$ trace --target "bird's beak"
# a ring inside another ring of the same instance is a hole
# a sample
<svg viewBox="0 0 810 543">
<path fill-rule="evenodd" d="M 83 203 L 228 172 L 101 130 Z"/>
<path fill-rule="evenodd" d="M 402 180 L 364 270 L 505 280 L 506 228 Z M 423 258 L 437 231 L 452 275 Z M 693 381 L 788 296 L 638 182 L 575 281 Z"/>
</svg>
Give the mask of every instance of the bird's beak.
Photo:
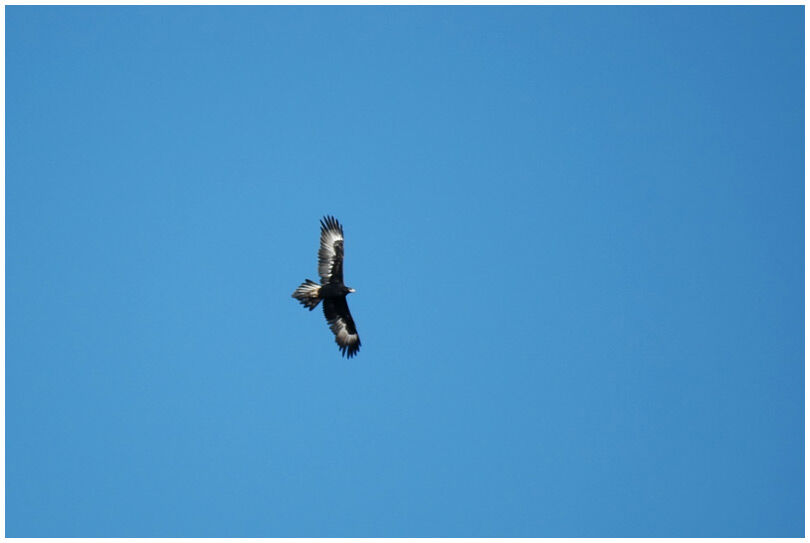
<svg viewBox="0 0 810 543">
<path fill-rule="evenodd" d="M 356 292 L 354 288 L 349 288 L 349 292 L 352 293 Z"/>
</svg>

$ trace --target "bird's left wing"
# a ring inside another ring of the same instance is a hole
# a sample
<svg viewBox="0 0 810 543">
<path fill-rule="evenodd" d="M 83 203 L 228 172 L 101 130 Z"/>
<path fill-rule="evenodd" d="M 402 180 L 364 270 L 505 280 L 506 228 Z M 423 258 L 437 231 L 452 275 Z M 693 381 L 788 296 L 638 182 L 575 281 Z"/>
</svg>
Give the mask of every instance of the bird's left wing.
<svg viewBox="0 0 810 543">
<path fill-rule="evenodd" d="M 334 217 L 326 216 L 321 221 L 320 247 L 318 253 L 319 264 L 318 269 L 322 284 L 331 283 L 343 284 L 343 230 L 341 225 Z"/>
<path fill-rule="evenodd" d="M 339 346 L 342 354 L 350 358 L 354 356 L 359 350 L 361 343 L 352 317 L 349 310 L 345 297 L 338 297 L 336 298 L 327 298 L 323 300 L 323 307 L 325 316 L 330 327 L 335 336 L 335 341 Z"/>
</svg>

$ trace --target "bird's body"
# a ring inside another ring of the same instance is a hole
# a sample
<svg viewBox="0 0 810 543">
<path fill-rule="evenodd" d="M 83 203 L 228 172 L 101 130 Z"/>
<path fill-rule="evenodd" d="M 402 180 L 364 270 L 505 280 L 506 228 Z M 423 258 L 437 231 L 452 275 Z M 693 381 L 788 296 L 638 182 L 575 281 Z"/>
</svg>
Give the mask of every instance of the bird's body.
<svg viewBox="0 0 810 543">
<path fill-rule="evenodd" d="M 350 293 L 354 290 L 349 288 L 344 285 L 339 285 L 332 283 L 327 283 L 321 286 L 320 291 L 322 298 L 332 298 L 340 296 L 345 296 Z"/>
<path fill-rule="evenodd" d="M 343 228 L 334 217 L 326 216 L 321 221 L 320 247 L 318 252 L 320 284 L 307 279 L 291 295 L 311 311 L 322 301 L 324 314 L 342 353 L 349 358 L 353 357 L 359 350 L 361 343 L 346 301 L 346 295 L 355 291 L 343 283 Z"/>
</svg>

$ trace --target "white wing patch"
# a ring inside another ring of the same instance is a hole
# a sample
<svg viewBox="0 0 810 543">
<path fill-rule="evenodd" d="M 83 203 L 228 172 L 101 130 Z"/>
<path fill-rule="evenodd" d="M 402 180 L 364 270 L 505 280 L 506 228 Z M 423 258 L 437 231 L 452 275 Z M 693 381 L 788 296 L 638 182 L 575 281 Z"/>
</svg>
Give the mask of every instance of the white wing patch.
<svg viewBox="0 0 810 543">
<path fill-rule="evenodd" d="M 347 328 L 346 323 L 341 319 L 337 319 L 333 326 L 334 328 L 333 332 L 334 332 L 338 340 L 341 345 L 346 345 L 353 344 L 357 341 L 358 337 L 358 333 L 350 333 Z"/>
<path fill-rule="evenodd" d="M 336 256 L 341 259 L 343 258 L 342 251 L 338 256 L 335 246 L 335 242 L 344 240 L 342 227 L 337 220 L 331 217 L 327 217 L 320 222 L 322 226 L 320 240 L 318 272 L 323 283 L 328 282 L 331 276 L 334 261 Z"/>
<path fill-rule="evenodd" d="M 335 340 L 343 353 L 351 357 L 356 353 L 360 345 L 359 336 L 356 332 L 354 333 L 349 332 L 346 322 L 343 318 L 338 317 L 338 318 L 331 322 L 330 326 L 335 336 Z"/>
</svg>

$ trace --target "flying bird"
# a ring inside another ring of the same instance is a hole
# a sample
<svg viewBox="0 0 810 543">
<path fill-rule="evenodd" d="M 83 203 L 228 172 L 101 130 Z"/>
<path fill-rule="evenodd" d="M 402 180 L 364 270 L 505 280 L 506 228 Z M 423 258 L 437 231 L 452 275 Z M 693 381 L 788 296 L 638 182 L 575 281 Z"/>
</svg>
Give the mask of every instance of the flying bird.
<svg viewBox="0 0 810 543">
<path fill-rule="evenodd" d="M 321 220 L 320 247 L 318 253 L 318 268 L 321 284 L 307 279 L 291 295 L 311 311 L 322 301 L 324 314 L 341 352 L 345 356 L 350 358 L 357 354 L 361 345 L 360 339 L 346 301 L 347 294 L 356 291 L 344 285 L 343 274 L 344 239 L 342 225 L 333 216 L 326 216 Z"/>
</svg>

